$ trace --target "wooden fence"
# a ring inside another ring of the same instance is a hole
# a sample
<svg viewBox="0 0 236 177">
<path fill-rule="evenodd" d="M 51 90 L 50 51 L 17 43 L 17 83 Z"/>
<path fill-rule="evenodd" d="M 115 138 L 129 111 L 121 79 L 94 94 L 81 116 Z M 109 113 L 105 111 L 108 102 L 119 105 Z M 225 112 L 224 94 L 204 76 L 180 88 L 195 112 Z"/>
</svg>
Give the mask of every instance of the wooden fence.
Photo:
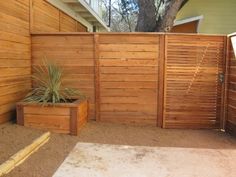
<svg viewBox="0 0 236 177">
<path fill-rule="evenodd" d="M 103 121 L 157 125 L 166 128 L 220 128 L 223 122 L 221 118 L 223 114 L 222 109 L 224 99 L 224 85 L 220 77 L 224 73 L 226 40 L 225 36 L 165 34 L 151 33 L 138 33 L 134 34 L 126 33 L 93 33 L 61 33 L 47 34 L 40 33 L 32 35 L 32 62 L 33 66 L 40 64 L 43 57 L 53 60 L 64 67 L 65 76 L 65 85 L 80 89 L 89 96 L 91 105 L 90 119 L 95 119 Z"/>
<path fill-rule="evenodd" d="M 228 96 L 224 99 L 226 100 L 225 114 L 226 112 L 225 123 L 224 121 L 225 126 L 224 126 L 227 132 L 231 133 L 236 135 L 236 60 L 235 56 L 236 50 L 234 53 L 231 39 L 234 38 L 235 40 L 236 34 L 234 34 L 229 36 L 227 44 L 227 66 L 226 75 L 229 77 L 226 77 L 226 82 L 227 84 L 225 90 L 225 94 Z M 235 46 L 235 41 L 234 44 Z"/>
<path fill-rule="evenodd" d="M 0 65 L 0 123 L 6 122 L 11 118 L 15 117 L 15 103 L 23 97 L 31 87 L 31 81 L 30 77 L 31 73 L 31 38 L 29 30 L 29 7 L 27 1 L 0 1 Z"/>
</svg>

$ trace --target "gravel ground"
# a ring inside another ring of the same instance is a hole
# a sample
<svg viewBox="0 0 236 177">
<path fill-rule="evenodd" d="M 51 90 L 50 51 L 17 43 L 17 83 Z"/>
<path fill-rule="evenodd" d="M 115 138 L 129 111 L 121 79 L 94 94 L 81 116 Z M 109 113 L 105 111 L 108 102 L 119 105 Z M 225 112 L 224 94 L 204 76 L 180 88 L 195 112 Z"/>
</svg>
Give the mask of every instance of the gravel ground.
<svg viewBox="0 0 236 177">
<path fill-rule="evenodd" d="M 35 153 L 28 158 L 25 162 L 16 168 L 6 176 L 9 177 L 51 177 L 76 144 L 78 142 L 100 143 L 105 144 L 115 144 L 137 146 L 169 147 L 201 148 L 216 149 L 236 149 L 236 139 L 222 132 L 214 130 L 178 130 L 162 129 L 150 126 L 135 126 L 109 123 L 89 122 L 83 129 L 78 137 L 66 135 L 56 134 L 52 133 L 49 142 L 42 147 Z M 32 141 L 44 132 L 27 128 L 16 125 L 12 123 L 8 123 L 6 124 L 0 125 L 0 162 L 3 162 L 19 150 L 32 142 Z"/>
</svg>

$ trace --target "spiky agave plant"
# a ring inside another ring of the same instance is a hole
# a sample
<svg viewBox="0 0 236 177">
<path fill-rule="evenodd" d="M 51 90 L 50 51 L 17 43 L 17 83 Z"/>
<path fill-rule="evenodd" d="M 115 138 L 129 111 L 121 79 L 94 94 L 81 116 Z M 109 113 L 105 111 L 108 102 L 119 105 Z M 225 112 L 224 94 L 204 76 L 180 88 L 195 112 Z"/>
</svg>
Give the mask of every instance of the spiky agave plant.
<svg viewBox="0 0 236 177">
<path fill-rule="evenodd" d="M 26 102 L 35 103 L 39 103 L 43 104 L 52 103 L 52 104 L 65 102 L 71 102 L 73 97 L 85 97 L 78 90 L 70 88 L 63 87 L 62 82 L 62 77 L 63 73 L 60 67 L 54 63 L 48 62 L 47 60 L 43 60 L 43 65 L 38 66 L 33 68 L 35 72 L 32 78 L 33 80 L 36 86 L 35 86 L 29 94 L 27 94 L 24 100 Z"/>
</svg>

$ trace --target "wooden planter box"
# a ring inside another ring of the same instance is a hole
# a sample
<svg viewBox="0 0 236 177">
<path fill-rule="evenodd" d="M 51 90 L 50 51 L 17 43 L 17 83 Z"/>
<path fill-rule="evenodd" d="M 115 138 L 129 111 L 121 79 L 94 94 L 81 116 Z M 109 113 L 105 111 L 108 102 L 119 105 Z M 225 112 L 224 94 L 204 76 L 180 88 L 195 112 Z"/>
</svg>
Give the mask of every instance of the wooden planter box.
<svg viewBox="0 0 236 177">
<path fill-rule="evenodd" d="M 35 128 L 52 131 L 52 132 L 68 134 L 73 135 L 77 135 L 82 127 L 87 121 L 88 117 L 88 100 L 78 101 L 78 100 L 72 103 L 59 103 L 54 105 L 50 104 L 43 106 L 39 104 L 34 104 L 21 102 L 17 103 L 17 124 L 28 127 Z"/>
</svg>

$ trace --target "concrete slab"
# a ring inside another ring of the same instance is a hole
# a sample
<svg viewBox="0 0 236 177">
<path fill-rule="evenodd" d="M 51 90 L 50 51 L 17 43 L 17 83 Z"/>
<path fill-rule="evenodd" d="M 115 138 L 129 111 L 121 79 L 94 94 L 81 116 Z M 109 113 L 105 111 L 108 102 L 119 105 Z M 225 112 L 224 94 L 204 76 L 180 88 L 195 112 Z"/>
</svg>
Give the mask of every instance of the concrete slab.
<svg viewBox="0 0 236 177">
<path fill-rule="evenodd" d="M 78 143 L 56 172 L 53 177 L 225 177 L 223 176 L 232 177 L 236 177 L 236 149 L 212 149 L 190 148 L 162 147 L 127 146 L 119 145 L 93 144 L 91 143 Z"/>
</svg>

